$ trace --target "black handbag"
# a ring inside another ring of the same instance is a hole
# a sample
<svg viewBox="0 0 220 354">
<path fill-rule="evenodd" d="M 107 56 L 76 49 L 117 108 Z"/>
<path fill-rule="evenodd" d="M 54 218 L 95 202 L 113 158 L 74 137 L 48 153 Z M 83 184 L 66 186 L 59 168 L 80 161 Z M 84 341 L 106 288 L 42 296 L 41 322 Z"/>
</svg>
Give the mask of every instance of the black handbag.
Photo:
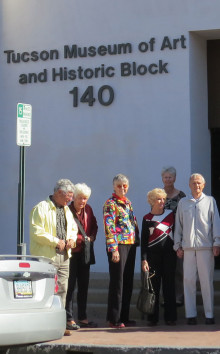
<svg viewBox="0 0 220 354">
<path fill-rule="evenodd" d="M 89 262 L 91 261 L 90 256 L 90 249 L 91 243 L 86 234 L 84 237 L 84 243 L 82 251 L 82 255 L 83 259 L 82 258 L 83 263 L 87 265 L 92 263 Z"/>
<path fill-rule="evenodd" d="M 142 274 L 142 284 L 140 292 L 138 297 L 137 304 L 137 309 L 141 312 L 145 314 L 151 314 L 154 312 L 155 302 L 155 294 L 151 281 L 150 276 L 148 271 L 147 271 Z"/>
<path fill-rule="evenodd" d="M 95 256 L 94 251 L 93 242 L 91 242 L 86 234 L 84 229 L 82 225 L 76 215 L 73 214 L 75 220 L 78 226 L 81 233 L 84 237 L 84 245 L 83 245 L 81 254 L 82 258 L 82 263 L 86 265 L 96 264 L 95 263 Z"/>
</svg>

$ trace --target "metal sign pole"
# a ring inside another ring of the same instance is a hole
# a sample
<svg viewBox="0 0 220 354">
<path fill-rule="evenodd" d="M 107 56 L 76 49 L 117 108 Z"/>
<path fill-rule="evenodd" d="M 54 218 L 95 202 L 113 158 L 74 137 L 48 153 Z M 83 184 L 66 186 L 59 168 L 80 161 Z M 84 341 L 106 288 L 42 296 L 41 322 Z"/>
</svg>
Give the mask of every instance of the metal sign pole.
<svg viewBox="0 0 220 354">
<path fill-rule="evenodd" d="M 17 246 L 17 254 L 22 255 L 26 254 L 26 244 L 24 244 L 24 205 L 25 185 L 25 148 L 24 146 L 20 146 L 20 157 L 19 174 L 18 195 L 18 225 Z"/>
</svg>

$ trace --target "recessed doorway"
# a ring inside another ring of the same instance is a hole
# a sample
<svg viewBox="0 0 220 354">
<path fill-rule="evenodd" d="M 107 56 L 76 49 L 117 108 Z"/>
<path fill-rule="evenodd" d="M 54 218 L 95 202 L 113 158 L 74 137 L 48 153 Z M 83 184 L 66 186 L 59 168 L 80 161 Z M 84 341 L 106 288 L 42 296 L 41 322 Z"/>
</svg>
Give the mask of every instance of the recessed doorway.
<svg viewBox="0 0 220 354">
<path fill-rule="evenodd" d="M 220 40 L 207 40 L 207 61 L 208 83 L 208 115 L 209 127 L 211 135 L 211 181 L 212 195 L 216 200 L 219 211 L 220 211 Z M 220 256 L 215 259 L 215 265 L 217 269 L 220 269 Z"/>
</svg>

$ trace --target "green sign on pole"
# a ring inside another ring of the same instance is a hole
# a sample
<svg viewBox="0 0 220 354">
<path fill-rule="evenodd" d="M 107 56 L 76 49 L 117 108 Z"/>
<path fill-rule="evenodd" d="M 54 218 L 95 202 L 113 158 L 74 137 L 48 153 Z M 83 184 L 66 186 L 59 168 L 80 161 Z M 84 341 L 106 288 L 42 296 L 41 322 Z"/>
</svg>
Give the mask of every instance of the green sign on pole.
<svg viewBox="0 0 220 354">
<path fill-rule="evenodd" d="M 30 146 L 31 144 L 31 136 L 32 116 L 32 106 L 29 104 L 18 103 L 17 106 L 17 145 L 22 146 Z"/>
</svg>

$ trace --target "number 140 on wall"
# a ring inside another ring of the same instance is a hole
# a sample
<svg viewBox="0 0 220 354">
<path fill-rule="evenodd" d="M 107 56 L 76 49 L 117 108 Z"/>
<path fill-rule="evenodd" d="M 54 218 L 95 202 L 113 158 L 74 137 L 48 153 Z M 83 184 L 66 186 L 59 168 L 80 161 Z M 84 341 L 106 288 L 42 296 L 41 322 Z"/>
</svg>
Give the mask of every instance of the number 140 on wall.
<svg viewBox="0 0 220 354">
<path fill-rule="evenodd" d="M 82 103 L 86 103 L 90 106 L 93 106 L 95 101 L 98 100 L 99 103 L 104 106 L 108 106 L 113 102 L 114 98 L 114 91 L 112 87 L 108 85 L 105 85 L 100 87 L 97 94 L 97 98 L 94 97 L 94 90 L 93 86 L 88 86 L 86 89 L 79 98 L 80 93 L 78 87 L 74 87 L 69 93 L 73 95 L 73 107 L 78 107 L 79 102 Z"/>
</svg>

